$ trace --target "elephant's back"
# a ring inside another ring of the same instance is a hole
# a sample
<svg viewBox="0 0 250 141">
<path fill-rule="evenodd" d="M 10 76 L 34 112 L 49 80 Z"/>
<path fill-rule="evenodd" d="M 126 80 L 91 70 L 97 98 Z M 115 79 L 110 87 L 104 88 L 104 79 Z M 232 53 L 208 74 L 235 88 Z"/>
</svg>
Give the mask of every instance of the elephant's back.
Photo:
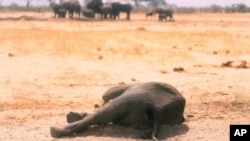
<svg viewBox="0 0 250 141">
<path fill-rule="evenodd" d="M 174 87 L 166 83 L 160 82 L 146 82 L 148 83 L 144 83 L 133 86 L 125 92 L 127 94 L 123 95 L 127 97 L 131 97 L 134 99 L 146 101 L 151 103 L 157 107 L 162 107 L 167 105 L 171 105 L 173 103 L 178 103 L 185 104 L 185 99 L 178 90 Z"/>
<path fill-rule="evenodd" d="M 161 82 L 146 82 L 148 83 L 144 83 L 136 85 L 130 88 L 130 92 L 135 94 L 139 94 L 139 93 L 147 95 L 151 95 L 168 96 L 181 96 L 181 94 L 176 88 L 169 84 Z"/>
</svg>

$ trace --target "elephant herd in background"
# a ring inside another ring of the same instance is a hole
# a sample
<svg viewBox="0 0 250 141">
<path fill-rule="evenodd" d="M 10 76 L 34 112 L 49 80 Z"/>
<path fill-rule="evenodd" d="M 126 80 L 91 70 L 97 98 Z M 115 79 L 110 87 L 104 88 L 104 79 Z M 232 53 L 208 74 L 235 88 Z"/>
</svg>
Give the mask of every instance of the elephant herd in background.
<svg viewBox="0 0 250 141">
<path fill-rule="evenodd" d="M 81 15 L 86 18 L 95 18 L 95 15 L 99 15 L 100 20 L 101 19 L 120 19 L 120 13 L 122 12 L 126 13 L 126 20 L 130 20 L 130 16 L 132 9 L 132 5 L 129 3 L 112 2 L 110 3 L 103 3 L 102 0 L 88 0 L 86 6 L 87 7 L 81 7 L 81 6 L 78 0 L 69 0 L 63 2 L 59 4 L 53 4 L 52 6 L 55 17 L 61 18 L 65 18 L 68 12 L 69 18 L 74 18 L 74 16 L 78 16 L 80 19 Z M 151 16 L 158 14 L 158 17 L 159 21 L 167 21 L 172 22 L 174 21 L 173 16 L 173 10 L 164 8 L 154 8 L 156 9 L 150 11 L 146 13 L 146 17 Z"/>
<path fill-rule="evenodd" d="M 78 18 L 82 15 L 83 17 L 90 18 L 95 18 L 95 14 L 99 14 L 101 19 L 106 19 L 108 18 L 113 19 L 120 18 L 120 12 L 125 12 L 127 16 L 126 19 L 126 20 L 130 20 L 130 14 L 132 9 L 132 5 L 128 3 L 113 2 L 111 3 L 103 3 L 102 0 L 89 0 L 87 3 L 86 7 L 82 8 L 78 0 L 68 0 L 70 1 L 66 1 L 59 4 L 53 4 L 53 11 L 55 15 L 55 17 L 61 18 L 65 18 L 68 11 L 69 18 L 74 18 L 74 14 L 75 14 L 79 17 Z"/>
</svg>

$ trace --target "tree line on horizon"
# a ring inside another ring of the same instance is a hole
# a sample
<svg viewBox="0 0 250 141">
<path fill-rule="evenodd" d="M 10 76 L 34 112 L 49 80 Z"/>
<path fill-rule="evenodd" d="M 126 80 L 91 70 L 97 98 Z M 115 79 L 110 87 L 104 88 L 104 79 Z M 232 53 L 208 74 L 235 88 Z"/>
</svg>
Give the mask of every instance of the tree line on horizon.
<svg viewBox="0 0 250 141">
<path fill-rule="evenodd" d="M 176 5 L 170 4 L 168 3 L 164 0 L 129 0 L 134 2 L 134 11 L 146 11 L 150 9 L 153 9 L 157 7 L 164 7 L 172 9 L 177 13 L 249 13 L 250 11 L 250 7 L 243 3 L 233 4 L 229 6 L 221 6 L 214 4 L 204 7 L 179 7 Z M 2 3 L 6 0 L 0 0 L 0 10 L 4 10 L 9 11 L 7 10 L 16 11 L 14 10 L 19 11 L 19 10 L 24 11 L 37 11 L 43 9 L 43 11 L 49 11 L 52 9 L 50 8 L 53 3 L 55 3 L 55 0 L 21 0 L 25 2 L 26 2 L 26 6 L 21 6 L 14 2 L 7 6 L 3 6 Z M 30 3 L 35 1 L 46 1 L 50 4 L 46 6 L 36 6 L 30 5 L 32 4 Z M 84 3 L 87 0 L 79 0 Z M 60 0 L 60 2 L 64 1 L 65 0 Z"/>
</svg>

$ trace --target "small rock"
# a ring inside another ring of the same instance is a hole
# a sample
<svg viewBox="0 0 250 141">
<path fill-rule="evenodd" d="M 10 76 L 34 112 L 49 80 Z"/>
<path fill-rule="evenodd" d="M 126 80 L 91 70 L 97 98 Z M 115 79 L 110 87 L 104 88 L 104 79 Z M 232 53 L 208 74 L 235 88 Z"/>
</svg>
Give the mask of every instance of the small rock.
<svg viewBox="0 0 250 141">
<path fill-rule="evenodd" d="M 100 108 L 100 105 L 98 104 L 94 104 L 94 108 Z"/>
<path fill-rule="evenodd" d="M 69 84 L 70 87 L 74 87 L 76 85 L 74 84 Z"/>
<path fill-rule="evenodd" d="M 247 63 L 247 61 L 246 60 L 242 60 L 238 66 L 237 67 L 237 68 L 241 68 L 245 69 L 248 68 Z"/>
<path fill-rule="evenodd" d="M 138 81 L 134 78 L 131 78 L 131 81 Z"/>
<path fill-rule="evenodd" d="M 226 62 L 221 64 L 222 67 L 232 67 L 232 63 L 235 61 L 228 61 Z"/>
<path fill-rule="evenodd" d="M 188 118 L 193 117 L 195 116 L 193 115 L 187 115 Z"/>
<path fill-rule="evenodd" d="M 175 67 L 173 70 L 173 71 L 178 72 L 183 72 L 184 70 L 184 68 L 182 67 Z"/>
<path fill-rule="evenodd" d="M 164 74 L 169 73 L 165 70 L 160 70 L 160 73 Z"/>
<path fill-rule="evenodd" d="M 126 83 L 124 82 L 119 82 L 118 85 L 124 85 Z"/>
<path fill-rule="evenodd" d="M 147 30 L 143 27 L 138 27 L 137 30 L 140 31 L 145 31 Z"/>
<path fill-rule="evenodd" d="M 12 53 L 8 53 L 8 54 L 9 57 L 13 57 L 15 55 Z"/>
<path fill-rule="evenodd" d="M 216 55 L 219 53 L 217 51 L 213 51 L 213 54 Z"/>
<path fill-rule="evenodd" d="M 103 49 L 101 47 L 97 47 L 97 51 L 101 51 Z"/>
<path fill-rule="evenodd" d="M 98 57 L 99 60 L 102 60 L 103 58 L 102 54 L 101 56 L 100 54 Z"/>
</svg>

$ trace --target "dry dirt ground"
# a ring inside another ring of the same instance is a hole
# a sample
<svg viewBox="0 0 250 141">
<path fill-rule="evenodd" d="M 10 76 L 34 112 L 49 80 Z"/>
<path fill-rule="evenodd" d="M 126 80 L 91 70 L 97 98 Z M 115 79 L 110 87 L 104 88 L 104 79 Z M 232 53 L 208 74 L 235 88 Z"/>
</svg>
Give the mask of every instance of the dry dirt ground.
<svg viewBox="0 0 250 141">
<path fill-rule="evenodd" d="M 145 19 L 144 14 L 132 13 L 132 21 L 109 21 L 56 19 L 52 18 L 52 13 L 13 13 L 0 13 L 0 132 L 0 141 L 16 140 L 31 141 L 37 140 L 42 141 L 97 140 L 107 141 L 114 140 L 138 140 L 136 131 L 116 126 L 94 128 L 79 135 L 60 139 L 55 139 L 50 137 L 49 127 L 53 125 L 62 126 L 66 124 L 65 115 L 70 111 L 95 111 L 94 105 L 102 103 L 101 96 L 108 88 L 125 83 L 134 83 L 152 81 L 162 81 L 173 85 L 183 94 L 187 101 L 185 112 L 186 121 L 183 125 L 169 126 L 162 126 L 159 135 L 165 140 L 174 141 L 178 140 L 185 141 L 201 141 L 205 140 L 224 141 L 229 140 L 229 124 L 250 124 L 250 30 L 250 14 L 175 14 L 175 23 L 159 22 L 153 18 Z M 185 71 L 172 71 L 176 68 L 182 67 Z"/>
</svg>

